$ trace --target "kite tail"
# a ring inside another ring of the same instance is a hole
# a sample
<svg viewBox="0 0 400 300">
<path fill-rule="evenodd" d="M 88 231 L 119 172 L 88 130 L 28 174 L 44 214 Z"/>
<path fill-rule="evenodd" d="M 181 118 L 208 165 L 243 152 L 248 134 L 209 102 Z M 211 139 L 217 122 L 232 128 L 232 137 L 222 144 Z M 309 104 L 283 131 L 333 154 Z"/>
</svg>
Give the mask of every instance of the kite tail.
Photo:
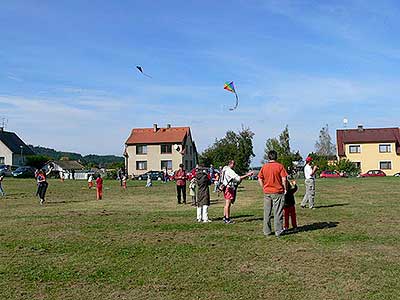
<svg viewBox="0 0 400 300">
<path fill-rule="evenodd" d="M 236 102 L 234 107 L 229 109 L 231 111 L 235 110 L 238 106 L 239 100 L 238 96 L 236 92 L 236 90 L 234 93 L 236 98 Z"/>
</svg>

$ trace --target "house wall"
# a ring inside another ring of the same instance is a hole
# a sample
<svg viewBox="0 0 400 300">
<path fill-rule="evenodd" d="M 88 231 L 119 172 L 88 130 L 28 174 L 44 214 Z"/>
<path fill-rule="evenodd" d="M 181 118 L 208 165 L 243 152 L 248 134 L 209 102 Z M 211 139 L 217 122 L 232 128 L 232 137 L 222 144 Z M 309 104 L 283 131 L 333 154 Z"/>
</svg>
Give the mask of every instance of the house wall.
<svg viewBox="0 0 400 300">
<path fill-rule="evenodd" d="M 364 173 L 372 169 L 380 169 L 380 161 L 391 161 L 391 169 L 381 169 L 388 175 L 392 175 L 400 171 L 400 156 L 396 154 L 396 147 L 395 143 L 352 143 L 350 144 L 345 144 L 345 152 L 346 156 L 350 161 L 357 162 L 361 162 L 361 172 Z M 391 153 L 379 153 L 379 144 L 391 144 Z M 360 145 L 361 149 L 361 153 L 350 153 L 349 149 L 351 145 Z"/>
<path fill-rule="evenodd" d="M 165 154 L 161 154 L 161 144 L 147 144 L 147 154 L 136 154 L 136 145 L 130 145 L 126 146 L 126 152 L 127 156 L 126 163 L 127 164 L 126 168 L 129 176 L 135 175 L 139 175 L 151 170 L 156 171 L 161 171 L 161 160 L 172 160 L 172 170 L 176 170 L 179 168 L 179 164 L 183 163 L 184 165 L 187 164 L 187 169 L 188 171 L 195 167 L 195 158 L 196 156 L 193 150 L 194 149 L 193 142 L 190 136 L 186 140 L 186 150 L 184 155 L 181 154 L 172 147 L 172 153 Z M 136 170 L 136 161 L 147 161 L 147 170 Z M 182 144 L 178 144 L 179 148 L 182 149 Z"/>
<path fill-rule="evenodd" d="M 0 157 L 3 157 L 4 159 L 4 164 L 7 165 L 13 165 L 16 163 L 13 163 L 13 154 L 9 148 L 2 142 L 0 140 Z"/>
<path fill-rule="evenodd" d="M 182 162 L 184 165 L 185 170 L 188 171 L 192 170 L 196 165 L 196 153 L 194 152 L 195 146 L 194 148 L 193 141 L 191 135 L 189 135 L 186 140 L 186 142 L 184 146 L 185 150 L 185 153 L 182 159 Z"/>
</svg>

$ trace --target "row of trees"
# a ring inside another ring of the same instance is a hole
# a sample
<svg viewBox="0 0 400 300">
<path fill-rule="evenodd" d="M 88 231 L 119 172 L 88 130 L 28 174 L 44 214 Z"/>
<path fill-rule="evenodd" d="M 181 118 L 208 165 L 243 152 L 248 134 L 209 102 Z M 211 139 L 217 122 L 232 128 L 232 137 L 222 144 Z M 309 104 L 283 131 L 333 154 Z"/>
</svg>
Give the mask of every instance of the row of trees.
<svg viewBox="0 0 400 300">
<path fill-rule="evenodd" d="M 25 164 L 36 168 L 41 168 L 44 164 L 50 160 L 77 160 L 83 165 L 88 168 L 95 167 L 116 168 L 124 167 L 124 158 L 119 156 L 109 155 L 96 155 L 92 154 L 84 156 L 78 153 L 58 151 L 53 149 L 39 146 L 34 146 L 30 145 L 30 147 L 37 155 L 27 156 L 26 159 Z"/>
<path fill-rule="evenodd" d="M 234 159 L 236 162 L 236 171 L 240 173 L 246 172 L 250 167 L 251 159 L 255 156 L 253 150 L 253 141 L 254 133 L 248 128 L 242 128 L 237 134 L 233 131 L 228 131 L 224 137 L 220 139 L 216 139 L 214 143 L 203 152 L 199 157 L 201 164 L 208 166 L 212 164 L 215 166 L 222 166 L 226 165 L 228 159 Z M 352 174 L 357 174 L 359 170 L 354 163 L 346 159 L 336 160 L 336 148 L 329 133 L 329 128 L 327 124 L 320 131 L 318 139 L 315 144 L 315 151 L 309 155 L 314 158 L 314 163 L 318 165 L 320 171 L 325 170 L 335 170 Z M 267 139 L 265 146 L 265 151 L 262 163 L 268 161 L 267 154 L 270 150 L 275 150 L 278 154 L 278 161 L 284 165 L 289 172 L 295 171 L 295 162 L 303 161 L 299 151 L 292 151 L 290 144 L 290 136 L 287 124 L 278 137 Z"/>
</svg>

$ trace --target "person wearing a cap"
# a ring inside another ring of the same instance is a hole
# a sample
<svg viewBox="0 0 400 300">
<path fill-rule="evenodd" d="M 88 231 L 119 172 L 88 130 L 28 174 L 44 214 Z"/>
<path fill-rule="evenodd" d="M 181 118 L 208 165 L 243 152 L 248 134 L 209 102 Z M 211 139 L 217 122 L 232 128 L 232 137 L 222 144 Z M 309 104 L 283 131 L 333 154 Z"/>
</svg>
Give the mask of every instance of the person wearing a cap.
<svg viewBox="0 0 400 300">
<path fill-rule="evenodd" d="M 315 175 L 318 168 L 317 166 L 311 166 L 312 161 L 312 157 L 308 156 L 306 159 L 306 164 L 304 168 L 305 182 L 305 187 L 306 189 L 304 197 L 301 203 L 301 207 L 305 209 L 307 202 L 308 204 L 310 209 L 314 209 L 315 199 Z"/>
</svg>

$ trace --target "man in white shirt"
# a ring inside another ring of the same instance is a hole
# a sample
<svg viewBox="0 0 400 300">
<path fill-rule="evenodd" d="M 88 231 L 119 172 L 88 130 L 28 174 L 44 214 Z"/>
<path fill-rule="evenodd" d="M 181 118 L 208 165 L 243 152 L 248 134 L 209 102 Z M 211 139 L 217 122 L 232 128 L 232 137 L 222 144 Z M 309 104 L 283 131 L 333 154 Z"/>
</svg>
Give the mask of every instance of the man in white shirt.
<svg viewBox="0 0 400 300">
<path fill-rule="evenodd" d="M 224 191 L 225 204 L 224 209 L 224 215 L 223 219 L 224 223 L 229 224 L 235 223 L 230 219 L 230 210 L 231 204 L 235 202 L 236 196 L 236 191 L 237 187 L 242 180 L 252 175 L 253 171 L 241 176 L 236 173 L 233 169 L 235 166 L 235 160 L 230 160 L 227 166 L 224 167 L 222 171 L 222 184 L 226 187 Z"/>
<path fill-rule="evenodd" d="M 318 168 L 317 166 L 311 167 L 312 157 L 308 156 L 306 159 L 306 164 L 304 168 L 305 181 L 305 185 L 306 189 L 304 197 L 301 203 L 301 207 L 305 209 L 307 202 L 308 202 L 310 210 L 314 208 L 315 194 L 315 174 Z"/>
</svg>

